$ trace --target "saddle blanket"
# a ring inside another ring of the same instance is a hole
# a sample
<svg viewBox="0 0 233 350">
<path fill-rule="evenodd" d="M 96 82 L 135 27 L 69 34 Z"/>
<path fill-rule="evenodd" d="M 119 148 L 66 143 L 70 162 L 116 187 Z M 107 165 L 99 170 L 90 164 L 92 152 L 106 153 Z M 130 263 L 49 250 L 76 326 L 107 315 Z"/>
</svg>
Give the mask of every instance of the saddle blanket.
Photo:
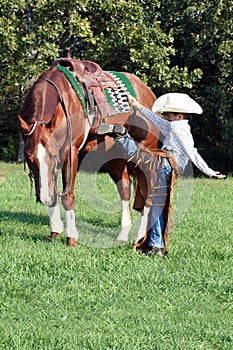
<svg viewBox="0 0 233 350">
<path fill-rule="evenodd" d="M 131 94 L 132 96 L 136 97 L 136 94 L 132 85 L 130 81 L 124 74 L 117 72 L 112 71 L 108 71 L 108 72 L 118 84 L 118 87 L 114 88 L 108 87 L 104 89 L 109 104 L 112 108 L 110 109 L 112 110 L 111 115 L 125 113 L 129 112 L 131 108 L 128 102 L 127 93 Z"/>
</svg>

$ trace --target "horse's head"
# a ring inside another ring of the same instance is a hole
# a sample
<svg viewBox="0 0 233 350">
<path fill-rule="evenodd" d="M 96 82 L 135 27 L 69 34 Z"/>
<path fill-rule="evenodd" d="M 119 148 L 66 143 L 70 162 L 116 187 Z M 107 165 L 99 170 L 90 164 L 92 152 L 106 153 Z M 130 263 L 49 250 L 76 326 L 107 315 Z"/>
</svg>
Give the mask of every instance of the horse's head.
<svg viewBox="0 0 233 350">
<path fill-rule="evenodd" d="M 30 174 L 34 178 L 37 201 L 49 206 L 56 204 L 57 196 L 56 186 L 57 168 L 62 167 L 62 163 L 71 148 L 69 143 L 72 137 L 70 122 L 66 116 L 64 104 L 69 106 L 70 96 L 77 95 L 69 87 L 69 83 L 63 73 L 55 68 L 44 72 L 33 85 L 27 95 L 21 108 L 19 119 L 21 132 L 25 146 L 25 157 L 30 169 Z"/>
<path fill-rule="evenodd" d="M 20 124 L 22 136 L 25 144 L 25 157 L 30 170 L 30 174 L 34 177 L 37 201 L 38 201 L 45 205 L 51 206 L 56 199 L 55 188 L 57 168 L 59 161 L 59 148 L 55 137 L 52 136 L 50 128 L 44 123 L 34 122 L 33 124 L 29 124 L 23 120 L 20 116 L 18 116 Z"/>
</svg>

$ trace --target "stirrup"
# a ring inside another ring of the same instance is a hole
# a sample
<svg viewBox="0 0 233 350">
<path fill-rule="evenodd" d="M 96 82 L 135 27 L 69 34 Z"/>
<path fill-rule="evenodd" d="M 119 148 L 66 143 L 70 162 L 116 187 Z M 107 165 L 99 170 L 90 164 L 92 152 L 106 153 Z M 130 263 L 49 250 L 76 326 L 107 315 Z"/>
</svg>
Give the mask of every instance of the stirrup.
<svg viewBox="0 0 233 350">
<path fill-rule="evenodd" d="M 97 133 L 99 135 L 109 134 L 113 134 L 121 136 L 124 136 L 127 132 L 127 131 L 122 125 L 118 124 L 111 124 L 103 123 L 98 126 Z"/>
</svg>

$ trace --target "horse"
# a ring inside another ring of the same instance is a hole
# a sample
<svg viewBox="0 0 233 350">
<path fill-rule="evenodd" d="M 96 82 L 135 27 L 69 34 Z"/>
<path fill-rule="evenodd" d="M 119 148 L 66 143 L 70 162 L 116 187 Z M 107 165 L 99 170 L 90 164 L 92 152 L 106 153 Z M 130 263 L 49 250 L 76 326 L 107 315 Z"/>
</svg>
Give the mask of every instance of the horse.
<svg viewBox="0 0 233 350">
<path fill-rule="evenodd" d="M 130 178 L 126 159 L 121 155 L 119 148 L 113 157 L 114 142 L 109 136 L 97 135 L 96 131 L 100 122 L 107 122 L 116 123 L 126 126 L 135 140 L 151 150 L 156 147 L 158 140 L 158 132 L 142 115 L 127 104 L 127 93 L 133 94 L 144 107 L 151 108 L 156 98 L 152 90 L 135 75 L 125 72 L 113 72 L 105 71 L 95 62 L 83 60 L 79 61 L 70 57 L 66 57 L 55 60 L 48 69 L 42 73 L 32 86 L 21 107 L 18 118 L 25 149 L 25 158 L 30 171 L 29 176 L 34 180 L 36 200 L 48 208 L 50 231 L 49 241 L 55 240 L 64 230 L 60 214 L 59 203 L 60 198 L 65 211 L 66 226 L 65 231 L 67 246 L 76 247 L 78 236 L 74 211 L 75 206 L 74 187 L 80 155 L 99 149 L 107 156 L 106 161 L 107 171 L 115 183 L 121 199 L 121 230 L 116 240 L 127 242 L 131 227 L 130 208 Z M 112 107 L 109 94 L 116 92 L 123 97 L 124 107 Z M 145 214 L 140 207 L 141 217 L 138 231 L 145 230 Z M 59 170 L 61 170 L 62 178 L 62 193 L 58 192 L 57 179 Z"/>
</svg>

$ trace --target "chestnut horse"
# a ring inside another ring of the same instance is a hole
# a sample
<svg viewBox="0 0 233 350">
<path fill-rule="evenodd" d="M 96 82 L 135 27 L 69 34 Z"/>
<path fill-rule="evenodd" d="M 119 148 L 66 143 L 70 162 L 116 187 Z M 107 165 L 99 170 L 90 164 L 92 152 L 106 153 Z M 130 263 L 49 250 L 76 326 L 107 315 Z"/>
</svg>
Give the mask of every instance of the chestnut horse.
<svg viewBox="0 0 233 350">
<path fill-rule="evenodd" d="M 127 241 L 131 226 L 130 211 L 130 180 L 127 168 L 127 160 L 122 157 L 118 150 L 117 156 L 110 153 L 114 150 L 114 142 L 111 138 L 97 135 L 96 131 L 99 123 L 104 121 L 114 123 L 119 123 L 126 126 L 136 140 L 143 143 L 148 148 L 156 148 L 158 132 L 140 114 L 129 107 L 129 111 L 110 113 L 109 106 L 103 88 L 107 86 L 115 87 L 121 84 L 107 72 L 102 71 L 98 65 L 90 61 L 79 61 L 69 58 L 61 58 L 54 62 L 49 69 L 42 73 L 29 92 L 18 115 L 22 135 L 25 146 L 25 157 L 30 170 L 30 175 L 34 179 L 37 201 L 48 207 L 50 223 L 50 241 L 64 231 L 60 213 L 58 200 L 60 196 L 65 212 L 66 227 L 65 232 L 68 246 L 75 246 L 78 236 L 75 220 L 74 207 L 74 187 L 78 166 L 79 154 L 91 151 L 100 148 L 104 155 L 109 155 L 106 159 L 109 174 L 116 184 L 121 198 L 122 207 L 121 230 L 116 240 Z M 138 78 L 134 75 L 125 72 L 120 74 L 131 83 L 138 101 L 146 107 L 151 108 L 155 100 L 153 92 Z M 57 181 L 58 169 L 61 169 L 62 177 L 63 192 L 59 193 L 57 189 Z M 77 92 L 77 85 L 75 88 L 65 74 L 67 69 L 82 89 Z M 145 231 L 146 220 L 142 217 L 142 224 L 139 224 L 139 229 Z"/>
</svg>

